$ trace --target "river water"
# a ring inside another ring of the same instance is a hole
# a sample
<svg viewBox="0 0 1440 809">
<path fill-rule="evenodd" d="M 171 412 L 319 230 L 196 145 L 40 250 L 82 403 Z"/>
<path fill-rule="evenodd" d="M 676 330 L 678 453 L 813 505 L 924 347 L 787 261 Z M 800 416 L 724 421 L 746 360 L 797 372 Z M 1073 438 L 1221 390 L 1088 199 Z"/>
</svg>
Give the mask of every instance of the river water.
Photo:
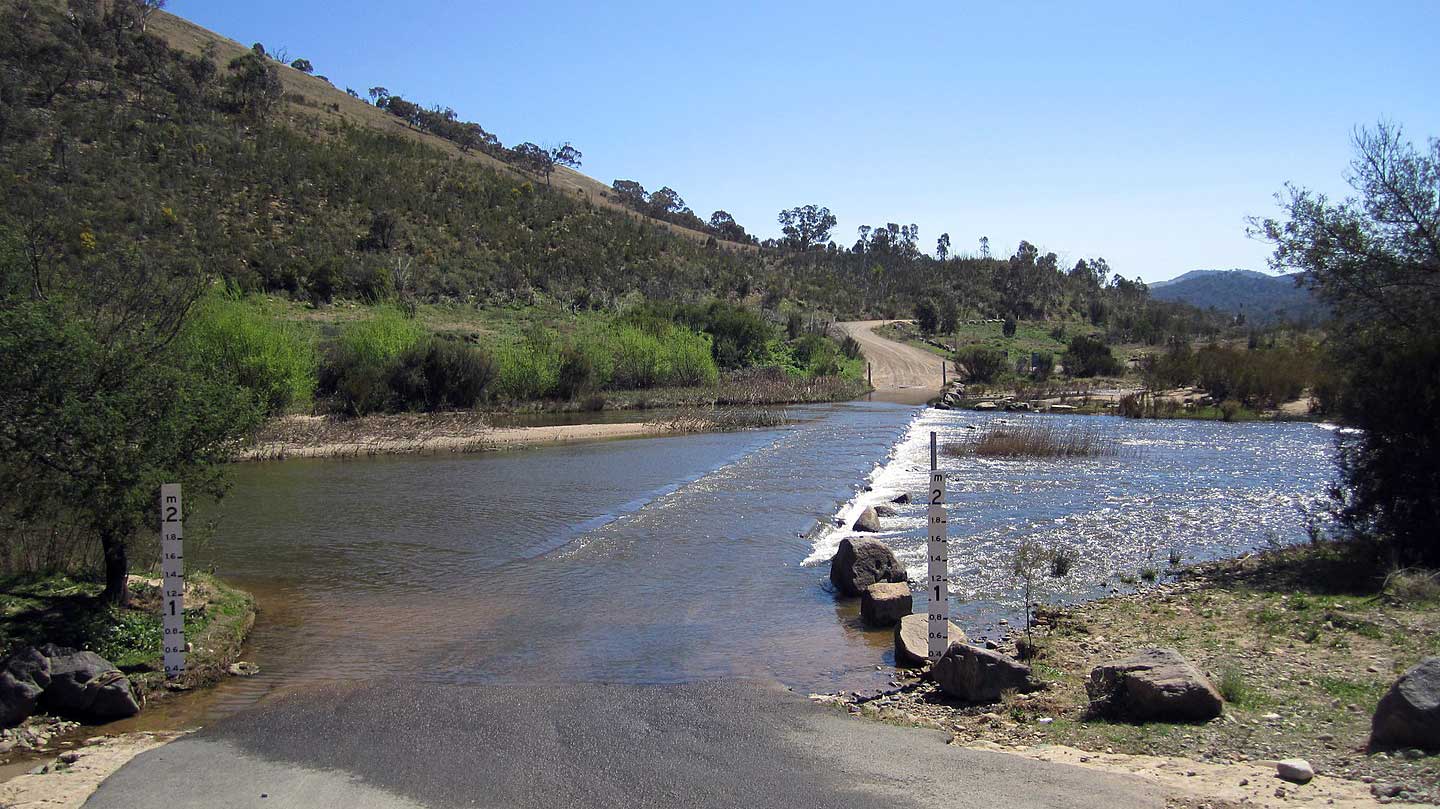
<svg viewBox="0 0 1440 809">
<path fill-rule="evenodd" d="M 206 699 L 210 715 L 228 713 L 278 689 L 393 675 L 431 681 L 673 682 L 725 677 L 773 678 L 802 691 L 871 688 L 890 678 L 875 667 L 893 662 L 890 632 L 864 629 L 854 601 L 836 600 L 827 581 L 828 559 L 860 508 L 910 490 L 918 502 L 887 521 L 883 536 L 918 579 L 923 573 L 924 524 L 918 495 L 925 487 L 930 430 L 952 442 L 995 417 L 876 403 L 797 408 L 798 422 L 782 429 L 612 442 L 475 455 L 254 463 L 235 467 L 233 491 L 215 512 L 215 536 L 186 555 L 258 595 L 263 612 L 246 654 L 264 669 L 256 679 L 233 680 Z M 950 482 L 953 610 L 973 636 L 998 635 L 998 621 L 1018 613 L 1007 557 L 1022 536 L 1073 548 L 1079 559 L 1069 577 L 1051 581 L 1046 597 L 1055 602 L 1090 597 L 1121 586 L 1116 577 L 1150 564 L 1162 571 L 1172 547 L 1188 560 L 1234 554 L 1269 542 L 1303 539 L 1302 509 L 1318 500 L 1330 475 L 1331 433 L 1310 424 L 1228 424 L 1058 416 L 1019 416 L 1102 431 L 1121 445 L 1121 456 L 1091 459 L 1003 461 L 941 457 Z"/>
</svg>

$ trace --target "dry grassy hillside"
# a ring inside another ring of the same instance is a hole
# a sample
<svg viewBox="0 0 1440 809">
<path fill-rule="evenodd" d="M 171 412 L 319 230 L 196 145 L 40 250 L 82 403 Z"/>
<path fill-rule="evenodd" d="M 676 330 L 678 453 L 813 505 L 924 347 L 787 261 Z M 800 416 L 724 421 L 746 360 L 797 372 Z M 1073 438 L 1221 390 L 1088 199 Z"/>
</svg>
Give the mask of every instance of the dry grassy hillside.
<svg viewBox="0 0 1440 809">
<path fill-rule="evenodd" d="M 341 119 L 348 123 L 400 135 L 428 144 L 457 159 L 476 161 L 512 175 L 539 182 L 537 178 L 489 155 L 476 151 L 465 153 L 449 141 L 412 128 L 387 112 L 349 94 L 325 80 L 277 63 L 284 88 L 287 114 L 317 117 L 323 120 Z M 210 42 L 216 43 L 218 61 L 222 67 L 232 59 L 250 51 L 249 47 L 169 13 L 158 11 L 151 20 L 148 30 L 166 39 L 172 47 L 197 54 Z M 576 198 L 622 212 L 634 218 L 651 222 L 681 236 L 702 242 L 709 238 L 708 234 L 636 213 L 613 199 L 608 185 L 570 168 L 556 167 L 551 177 L 552 187 Z M 722 241 L 720 245 L 737 250 L 757 250 L 753 245 Z"/>
</svg>

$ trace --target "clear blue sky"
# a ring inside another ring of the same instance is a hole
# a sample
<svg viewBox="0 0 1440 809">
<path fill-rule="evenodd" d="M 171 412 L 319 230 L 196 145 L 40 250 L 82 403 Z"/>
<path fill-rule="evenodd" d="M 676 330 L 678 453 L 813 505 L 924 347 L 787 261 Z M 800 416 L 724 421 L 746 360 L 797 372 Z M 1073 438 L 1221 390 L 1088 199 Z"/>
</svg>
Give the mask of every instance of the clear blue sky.
<svg viewBox="0 0 1440 809">
<path fill-rule="evenodd" d="M 998 255 L 1026 239 L 1069 260 L 1104 255 L 1116 272 L 1154 282 L 1197 268 L 1264 268 L 1267 247 L 1245 236 L 1245 216 L 1274 212 L 1273 194 L 1286 182 L 1342 193 L 1352 130 L 1383 118 L 1399 123 L 1416 142 L 1440 135 L 1440 2 L 978 3 L 606 3 L 314 2 L 310 0 L 172 0 L 169 9 L 234 39 L 308 58 L 340 88 L 382 86 L 419 103 L 447 105 L 499 135 L 505 143 L 571 141 L 584 152 L 583 171 L 603 181 L 635 178 L 652 191 L 669 184 L 703 217 L 722 207 L 760 237 L 778 235 L 777 210 L 804 203 L 826 204 L 840 220 L 833 238 L 849 246 L 859 224 L 917 223 L 927 249 L 946 231 L 957 249 L 973 251 L 984 234 Z"/>
</svg>

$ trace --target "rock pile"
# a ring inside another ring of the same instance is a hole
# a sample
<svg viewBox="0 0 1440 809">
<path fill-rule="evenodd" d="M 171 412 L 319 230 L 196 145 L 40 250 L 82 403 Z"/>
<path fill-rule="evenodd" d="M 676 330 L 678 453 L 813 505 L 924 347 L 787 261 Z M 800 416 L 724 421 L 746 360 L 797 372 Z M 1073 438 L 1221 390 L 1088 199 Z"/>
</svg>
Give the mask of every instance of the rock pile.
<svg viewBox="0 0 1440 809">
<path fill-rule="evenodd" d="M 75 650 L 48 644 L 37 648 L 25 648 L 0 662 L 0 725 L 9 726 L 23 721 L 39 708 L 64 716 L 87 721 L 105 721 L 133 716 L 140 711 L 140 705 L 131 682 L 107 660 L 92 652 Z"/>
</svg>

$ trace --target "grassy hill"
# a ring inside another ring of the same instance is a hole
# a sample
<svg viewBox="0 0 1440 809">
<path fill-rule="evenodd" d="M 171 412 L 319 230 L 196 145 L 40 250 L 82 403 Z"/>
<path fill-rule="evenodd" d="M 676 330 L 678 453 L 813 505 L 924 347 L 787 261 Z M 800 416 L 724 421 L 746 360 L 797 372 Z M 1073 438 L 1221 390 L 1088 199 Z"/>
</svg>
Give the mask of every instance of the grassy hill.
<svg viewBox="0 0 1440 809">
<path fill-rule="evenodd" d="M 1296 286 L 1296 278 L 1291 275 L 1276 276 L 1248 270 L 1234 269 L 1230 270 L 1200 270 L 1188 272 L 1174 279 L 1148 285 L 1151 296 L 1160 300 L 1180 302 L 1204 309 L 1212 308 L 1227 315 L 1244 315 L 1246 322 L 1255 325 L 1266 325 L 1280 321 L 1299 322 L 1317 321 L 1323 317 L 1323 309 L 1306 288 Z"/>
<path fill-rule="evenodd" d="M 454 143 L 415 128 L 383 110 L 334 86 L 322 76 L 307 74 L 276 61 L 288 114 L 308 116 L 322 123 L 344 123 L 423 143 L 453 159 L 471 161 L 522 180 L 537 180 L 535 176 L 481 151 L 463 151 Z M 251 47 L 222 36 L 173 14 L 158 10 L 152 17 L 147 29 L 180 51 L 197 56 L 213 43 L 218 63 L 223 64 L 250 52 Z M 680 236 L 704 243 L 711 235 L 636 213 L 614 199 L 609 185 L 568 167 L 558 166 L 550 180 L 551 186 L 570 197 L 622 213 L 637 220 L 642 220 Z M 728 249 L 753 250 L 755 246 L 719 240 Z"/>
<path fill-rule="evenodd" d="M 1170 336 L 1212 333 L 1222 321 L 1182 305 L 1152 302 L 1141 285 L 1118 277 L 1099 259 L 1060 267 L 1057 256 L 1026 242 L 1010 258 L 926 256 L 915 230 L 887 223 L 854 245 L 733 245 L 626 208 L 599 182 L 561 166 L 547 182 L 510 162 L 513 152 L 460 146 L 268 55 L 159 11 L 144 26 L 127 15 L 137 4 L 119 3 L 66 15 L 60 3 L 37 1 L 0 8 L 0 171 L 14 191 L 0 200 L 0 262 L 12 272 L 10 283 L 37 296 L 60 290 L 106 300 L 118 288 L 167 274 L 219 282 L 238 294 L 269 294 L 323 309 L 335 302 L 457 307 L 479 322 L 501 307 L 618 316 L 646 302 L 722 303 L 755 309 L 772 325 L 871 315 L 910 316 L 922 301 L 960 318 L 1011 316 L 1029 321 L 1087 322 L 1113 341 L 1160 344 Z"/>
</svg>

